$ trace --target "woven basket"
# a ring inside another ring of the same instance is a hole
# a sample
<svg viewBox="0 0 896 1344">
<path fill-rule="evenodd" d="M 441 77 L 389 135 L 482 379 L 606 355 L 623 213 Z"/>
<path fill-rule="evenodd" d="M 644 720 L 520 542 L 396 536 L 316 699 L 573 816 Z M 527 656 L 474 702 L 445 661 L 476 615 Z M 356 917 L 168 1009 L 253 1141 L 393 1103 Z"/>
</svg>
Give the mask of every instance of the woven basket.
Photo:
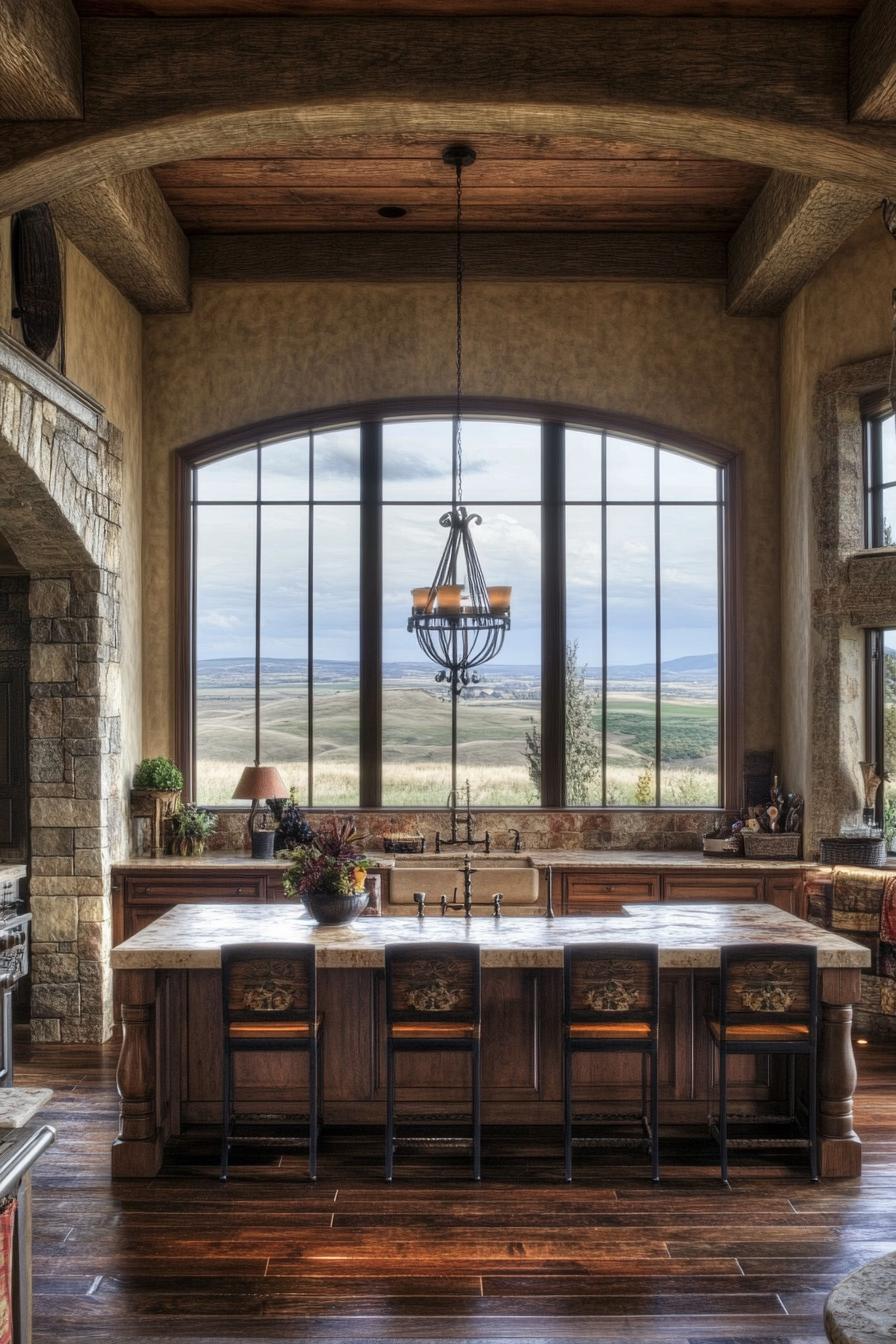
<svg viewBox="0 0 896 1344">
<path fill-rule="evenodd" d="M 744 845 L 744 853 L 747 858 L 780 859 L 796 859 L 800 857 L 802 836 L 798 833 L 770 833 L 744 830 L 742 834 Z"/>
<path fill-rule="evenodd" d="M 883 867 L 886 862 L 886 845 L 884 839 L 864 836 L 840 836 L 820 839 L 820 859 L 822 864 L 833 866 L 837 865 L 852 866 Z"/>
<path fill-rule="evenodd" d="M 716 838 L 703 838 L 703 853 L 708 856 L 737 857 L 742 854 L 741 841 L 735 836 L 722 839 Z"/>
</svg>

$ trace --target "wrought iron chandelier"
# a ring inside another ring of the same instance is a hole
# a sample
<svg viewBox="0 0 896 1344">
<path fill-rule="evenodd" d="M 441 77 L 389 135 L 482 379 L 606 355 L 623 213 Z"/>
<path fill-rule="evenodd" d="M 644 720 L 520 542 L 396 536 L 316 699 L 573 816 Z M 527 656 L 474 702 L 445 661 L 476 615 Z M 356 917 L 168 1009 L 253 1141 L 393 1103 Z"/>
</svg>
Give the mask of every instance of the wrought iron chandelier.
<svg viewBox="0 0 896 1344">
<path fill-rule="evenodd" d="M 412 609 L 408 624 L 425 656 L 440 668 L 434 680 L 447 684 L 456 698 L 466 687 L 479 681 L 478 668 L 498 656 L 510 625 L 510 586 L 488 587 L 471 533 L 472 525 L 482 525 L 482 516 L 468 511 L 463 504 L 461 406 L 463 382 L 462 353 L 463 281 L 464 277 L 462 231 L 462 170 L 476 160 L 475 150 L 465 145 L 451 145 L 443 152 L 443 161 L 455 169 L 456 239 L 456 399 L 453 430 L 453 462 L 456 485 L 454 506 L 438 520 L 449 534 L 433 580 L 429 587 L 412 589 Z"/>
</svg>

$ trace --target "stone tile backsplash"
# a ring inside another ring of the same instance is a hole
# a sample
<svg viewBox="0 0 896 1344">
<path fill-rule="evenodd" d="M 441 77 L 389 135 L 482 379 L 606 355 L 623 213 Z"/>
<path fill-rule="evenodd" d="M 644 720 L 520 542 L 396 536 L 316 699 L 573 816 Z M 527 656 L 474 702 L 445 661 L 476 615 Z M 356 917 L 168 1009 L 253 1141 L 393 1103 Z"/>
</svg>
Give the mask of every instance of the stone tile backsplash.
<svg viewBox="0 0 896 1344">
<path fill-rule="evenodd" d="M 506 811 L 474 810 L 475 832 L 479 838 L 489 831 L 494 849 L 512 848 L 512 828 L 520 829 L 522 848 L 538 850 L 640 850 L 644 851 L 699 850 L 703 834 L 717 823 L 718 811 L 659 812 L 655 811 Z M 437 829 L 446 837 L 450 832 L 450 816 L 447 811 L 405 812 L 349 810 L 334 809 L 339 816 L 352 815 L 367 846 L 374 851 L 382 848 L 382 836 L 387 833 L 422 834 L 431 850 Z M 247 849 L 247 811 L 227 810 L 218 813 L 218 828 L 209 847 L 217 851 L 243 851 Z"/>
</svg>

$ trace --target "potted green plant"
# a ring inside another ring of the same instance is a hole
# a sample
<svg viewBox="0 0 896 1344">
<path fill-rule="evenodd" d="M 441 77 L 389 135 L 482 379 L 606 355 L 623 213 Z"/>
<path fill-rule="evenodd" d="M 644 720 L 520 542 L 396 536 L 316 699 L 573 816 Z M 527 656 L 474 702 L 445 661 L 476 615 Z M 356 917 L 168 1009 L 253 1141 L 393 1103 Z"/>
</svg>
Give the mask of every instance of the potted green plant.
<svg viewBox="0 0 896 1344">
<path fill-rule="evenodd" d="M 178 810 L 170 820 L 169 827 L 172 839 L 172 851 L 184 856 L 193 855 L 198 856 L 203 853 L 207 842 L 217 827 L 217 817 L 213 814 L 191 803 Z"/>
<path fill-rule="evenodd" d="M 166 823 L 173 816 L 180 804 L 184 781 L 181 771 L 170 759 L 164 757 L 144 758 L 136 769 L 130 798 L 135 851 L 139 853 L 149 847 L 154 855 L 163 853 Z"/>
<path fill-rule="evenodd" d="M 309 842 L 296 848 L 291 855 L 292 862 L 284 875 L 284 888 L 288 899 L 301 900 L 312 919 L 317 923 L 330 925 L 350 923 L 361 914 L 370 902 L 365 886 L 367 863 L 358 849 L 358 837 L 352 818 L 340 820 L 334 817 L 323 821 L 313 833 Z"/>
</svg>

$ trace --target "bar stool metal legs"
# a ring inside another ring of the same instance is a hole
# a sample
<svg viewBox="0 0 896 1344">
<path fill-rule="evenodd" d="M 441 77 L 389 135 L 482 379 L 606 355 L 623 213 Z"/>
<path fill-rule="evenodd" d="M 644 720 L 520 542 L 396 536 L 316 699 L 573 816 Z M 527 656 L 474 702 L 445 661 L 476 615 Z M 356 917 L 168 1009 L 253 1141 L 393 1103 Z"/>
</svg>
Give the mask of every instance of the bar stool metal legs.
<svg viewBox="0 0 896 1344">
<path fill-rule="evenodd" d="M 223 1041 L 222 1060 L 222 1130 L 219 1167 L 220 1180 L 228 1180 L 229 1153 L 234 1141 L 234 1055 L 241 1053 L 277 1052 L 306 1053 L 308 1064 L 308 1179 L 316 1181 L 323 1091 L 323 1023 L 317 1012 L 316 968 L 314 946 L 293 945 L 272 949 L 270 944 L 227 945 L 221 948 Z M 295 1140 L 253 1137 L 245 1142 L 270 1146 Z"/>
<path fill-rule="evenodd" d="M 719 1110 L 717 1121 L 710 1117 L 710 1128 L 719 1143 L 721 1180 L 729 1184 L 729 1151 L 732 1146 L 747 1148 L 756 1144 L 754 1138 L 731 1138 L 729 1119 L 729 1055 L 766 1055 L 786 1057 L 786 1116 L 758 1117 L 761 1122 L 798 1126 L 796 1083 L 796 1061 L 799 1056 L 807 1060 L 806 1137 L 786 1137 L 763 1141 L 763 1145 L 807 1147 L 811 1181 L 818 1180 L 817 1091 L 818 1000 L 816 949 L 802 944 L 740 944 L 721 948 L 718 1014 L 707 1019 L 710 1036 L 718 1052 Z"/>
<path fill-rule="evenodd" d="M 567 945 L 564 952 L 563 1123 L 564 1135 L 564 1180 L 572 1181 L 574 1108 L 573 1085 L 573 1061 L 575 1053 L 632 1053 L 641 1055 L 640 1121 L 649 1145 L 652 1180 L 659 1181 L 658 1094 L 658 1014 L 659 992 L 658 949 L 654 946 L 621 944 Z"/>
<path fill-rule="evenodd" d="M 385 947 L 386 986 L 386 1107 L 384 1172 L 387 1183 L 393 1180 L 396 1144 L 396 1054 L 408 1052 L 461 1053 L 469 1055 L 471 1070 L 472 1175 L 475 1181 L 481 1180 L 481 1038 L 480 969 L 478 944 L 439 943 L 419 948 L 402 944 Z"/>
</svg>

